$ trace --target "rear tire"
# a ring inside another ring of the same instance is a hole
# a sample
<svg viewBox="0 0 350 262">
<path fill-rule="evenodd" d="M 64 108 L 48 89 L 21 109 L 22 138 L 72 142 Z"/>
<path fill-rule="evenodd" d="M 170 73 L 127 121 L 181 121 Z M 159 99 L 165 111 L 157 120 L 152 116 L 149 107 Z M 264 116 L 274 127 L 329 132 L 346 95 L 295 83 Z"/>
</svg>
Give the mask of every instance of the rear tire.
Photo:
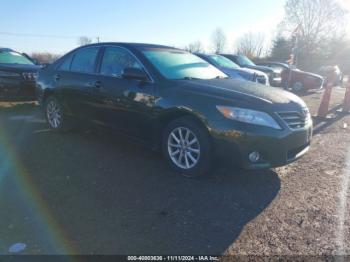
<svg viewBox="0 0 350 262">
<path fill-rule="evenodd" d="M 59 101 L 58 99 L 53 96 L 49 96 L 45 101 L 44 106 L 44 114 L 50 129 L 54 131 L 60 132 L 64 132 L 69 130 L 73 127 L 72 126 L 69 122 L 70 122 L 64 111 L 64 107 L 63 106 Z"/>
<path fill-rule="evenodd" d="M 182 117 L 172 121 L 165 129 L 163 133 L 162 146 L 163 155 L 172 169 L 183 176 L 191 178 L 207 174 L 210 171 L 212 159 L 211 152 L 211 143 L 209 134 L 193 117 Z"/>
</svg>

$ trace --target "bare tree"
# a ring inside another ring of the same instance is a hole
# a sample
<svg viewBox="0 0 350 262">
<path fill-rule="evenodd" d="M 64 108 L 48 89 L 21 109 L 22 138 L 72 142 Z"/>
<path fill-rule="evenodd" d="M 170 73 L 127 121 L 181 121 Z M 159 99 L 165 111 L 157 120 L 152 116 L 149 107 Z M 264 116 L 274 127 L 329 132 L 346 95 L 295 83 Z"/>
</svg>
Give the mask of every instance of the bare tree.
<svg viewBox="0 0 350 262">
<path fill-rule="evenodd" d="M 78 43 L 81 47 L 82 46 L 90 44 L 93 42 L 92 39 L 86 36 L 81 36 L 80 38 L 79 36 Z"/>
<path fill-rule="evenodd" d="M 281 25 L 282 32 L 293 33 L 298 27 L 299 40 L 306 52 L 311 52 L 316 50 L 321 47 L 328 39 L 337 37 L 343 34 L 345 29 L 344 24 L 346 20 L 346 11 L 342 7 L 337 0 L 287 0 L 285 6 L 285 17 Z"/>
<path fill-rule="evenodd" d="M 189 52 L 194 53 L 199 53 L 204 52 L 204 48 L 201 42 L 200 41 L 196 41 L 194 42 L 193 42 L 189 44 L 184 49 Z"/>
<path fill-rule="evenodd" d="M 265 37 L 264 35 L 260 33 L 256 33 L 248 32 L 239 38 L 236 44 L 236 51 L 237 53 L 242 54 L 250 58 L 258 58 L 262 56 L 265 48 Z"/>
<path fill-rule="evenodd" d="M 49 64 L 57 60 L 60 56 L 60 55 L 49 53 L 48 53 L 35 52 L 31 54 L 31 57 L 38 61 L 39 63 L 44 64 Z"/>
<path fill-rule="evenodd" d="M 213 48 L 215 53 L 220 53 L 224 51 L 226 44 L 226 40 L 227 42 L 226 36 L 224 32 L 221 28 L 216 28 L 213 33 L 212 36 L 212 40 Z"/>
</svg>

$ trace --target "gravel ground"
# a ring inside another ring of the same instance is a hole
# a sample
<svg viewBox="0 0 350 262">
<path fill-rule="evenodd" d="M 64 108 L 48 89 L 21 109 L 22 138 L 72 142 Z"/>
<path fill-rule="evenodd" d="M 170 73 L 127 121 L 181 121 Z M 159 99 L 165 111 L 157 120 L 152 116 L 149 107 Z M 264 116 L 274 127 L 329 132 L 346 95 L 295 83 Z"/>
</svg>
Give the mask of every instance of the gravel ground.
<svg viewBox="0 0 350 262">
<path fill-rule="evenodd" d="M 269 255 L 329 255 L 341 253 L 350 254 L 349 207 L 347 192 L 350 174 L 345 161 L 350 161 L 350 115 L 341 115 L 335 110 L 325 122 L 317 121 L 312 147 L 306 156 L 289 166 L 273 170 L 250 172 L 223 167 L 213 171 L 210 177 L 191 181 L 174 175 L 164 164 L 160 156 L 116 137 L 92 132 L 76 132 L 60 135 L 48 131 L 45 122 L 41 119 L 35 104 L 0 103 L 0 206 L 1 214 L 0 237 L 0 254 L 7 254 L 14 244 L 25 243 L 27 247 L 20 254 L 186 254 Z M 322 91 L 318 91 L 302 96 L 314 116 L 316 114 Z M 330 107 L 337 109 L 344 96 L 344 88 L 334 88 Z"/>
<path fill-rule="evenodd" d="M 227 249 L 226 254 L 243 255 L 241 254 L 256 255 L 308 255 L 312 256 L 332 255 L 342 253 L 350 254 L 349 199 L 344 193 L 347 185 L 347 180 L 350 175 L 346 160 L 350 166 L 350 115 L 336 117 L 336 112 L 327 123 L 321 123 L 316 127 L 312 146 L 310 152 L 302 159 L 286 167 L 275 170 L 281 181 L 281 188 L 278 195 L 267 209 L 251 222 L 247 224 L 237 240 Z M 316 114 L 321 92 L 316 93 L 303 97 L 313 114 Z M 344 96 L 344 89 L 338 88 L 334 90 L 331 107 L 337 106 Z"/>
</svg>

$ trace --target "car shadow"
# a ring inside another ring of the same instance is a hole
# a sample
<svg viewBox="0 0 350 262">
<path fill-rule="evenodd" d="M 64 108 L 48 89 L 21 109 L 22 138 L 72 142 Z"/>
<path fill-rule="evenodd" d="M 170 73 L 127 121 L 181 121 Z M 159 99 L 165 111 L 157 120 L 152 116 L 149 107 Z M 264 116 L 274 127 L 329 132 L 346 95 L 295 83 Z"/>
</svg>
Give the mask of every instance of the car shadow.
<svg viewBox="0 0 350 262">
<path fill-rule="evenodd" d="M 281 187 L 278 175 L 272 170 L 249 172 L 231 168 L 216 168 L 209 176 L 197 179 L 188 179 L 174 174 L 164 163 L 159 154 L 128 142 L 122 137 L 97 131 L 85 131 L 62 134 L 40 131 L 45 129 L 44 125 L 39 123 L 27 123 L 26 128 L 9 125 L 7 131 L 8 141 L 14 149 L 15 157 L 27 174 L 26 182 L 19 183 L 13 178 L 0 194 L 6 194 L 7 199 L 18 192 L 30 186 L 38 198 L 15 196 L 15 203 L 0 202 L 0 207 L 5 214 L 2 219 L 3 223 L 11 222 L 24 241 L 37 243 L 42 253 L 101 254 L 222 254 L 237 238 L 246 224 L 267 208 L 277 195 Z M 49 234 L 41 235 L 41 240 L 36 239 L 33 225 L 29 228 L 22 209 L 13 210 L 13 206 L 26 207 L 39 204 L 39 211 L 33 213 L 37 220 L 45 213 L 49 222 L 40 226 L 49 231 L 53 224 L 61 237 L 56 241 L 64 242 L 68 249 L 59 249 L 44 246 L 56 237 Z M 13 229 L 3 229 L 2 234 L 4 241 L 15 241 Z M 15 169 L 10 172 L 12 177 L 21 176 L 20 172 Z M 38 249 L 28 248 L 27 253 L 36 253 Z M 30 200 L 39 203 L 25 203 Z"/>
<path fill-rule="evenodd" d="M 301 97 L 309 96 L 320 92 L 323 89 L 311 89 L 313 90 L 308 90 L 294 91 L 293 93 L 298 96 Z"/>
</svg>

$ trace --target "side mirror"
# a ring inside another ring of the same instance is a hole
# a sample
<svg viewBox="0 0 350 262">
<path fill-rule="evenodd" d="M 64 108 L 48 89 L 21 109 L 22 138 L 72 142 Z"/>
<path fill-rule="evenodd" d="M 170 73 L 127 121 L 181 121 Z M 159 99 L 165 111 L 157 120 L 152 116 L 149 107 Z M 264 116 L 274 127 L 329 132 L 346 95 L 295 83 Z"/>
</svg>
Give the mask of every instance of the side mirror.
<svg viewBox="0 0 350 262">
<path fill-rule="evenodd" d="M 40 68 L 45 68 L 49 66 L 51 64 L 49 63 L 43 63 L 39 64 L 41 63 L 37 64 L 42 67 Z"/>
<path fill-rule="evenodd" d="M 36 59 L 32 58 L 32 62 L 33 61 L 35 65 L 40 65 L 40 62 Z"/>
<path fill-rule="evenodd" d="M 142 81 L 146 81 L 149 80 L 147 75 L 146 72 L 141 69 L 137 68 L 125 68 L 122 73 L 122 78 L 127 79 L 133 79 Z"/>
</svg>

